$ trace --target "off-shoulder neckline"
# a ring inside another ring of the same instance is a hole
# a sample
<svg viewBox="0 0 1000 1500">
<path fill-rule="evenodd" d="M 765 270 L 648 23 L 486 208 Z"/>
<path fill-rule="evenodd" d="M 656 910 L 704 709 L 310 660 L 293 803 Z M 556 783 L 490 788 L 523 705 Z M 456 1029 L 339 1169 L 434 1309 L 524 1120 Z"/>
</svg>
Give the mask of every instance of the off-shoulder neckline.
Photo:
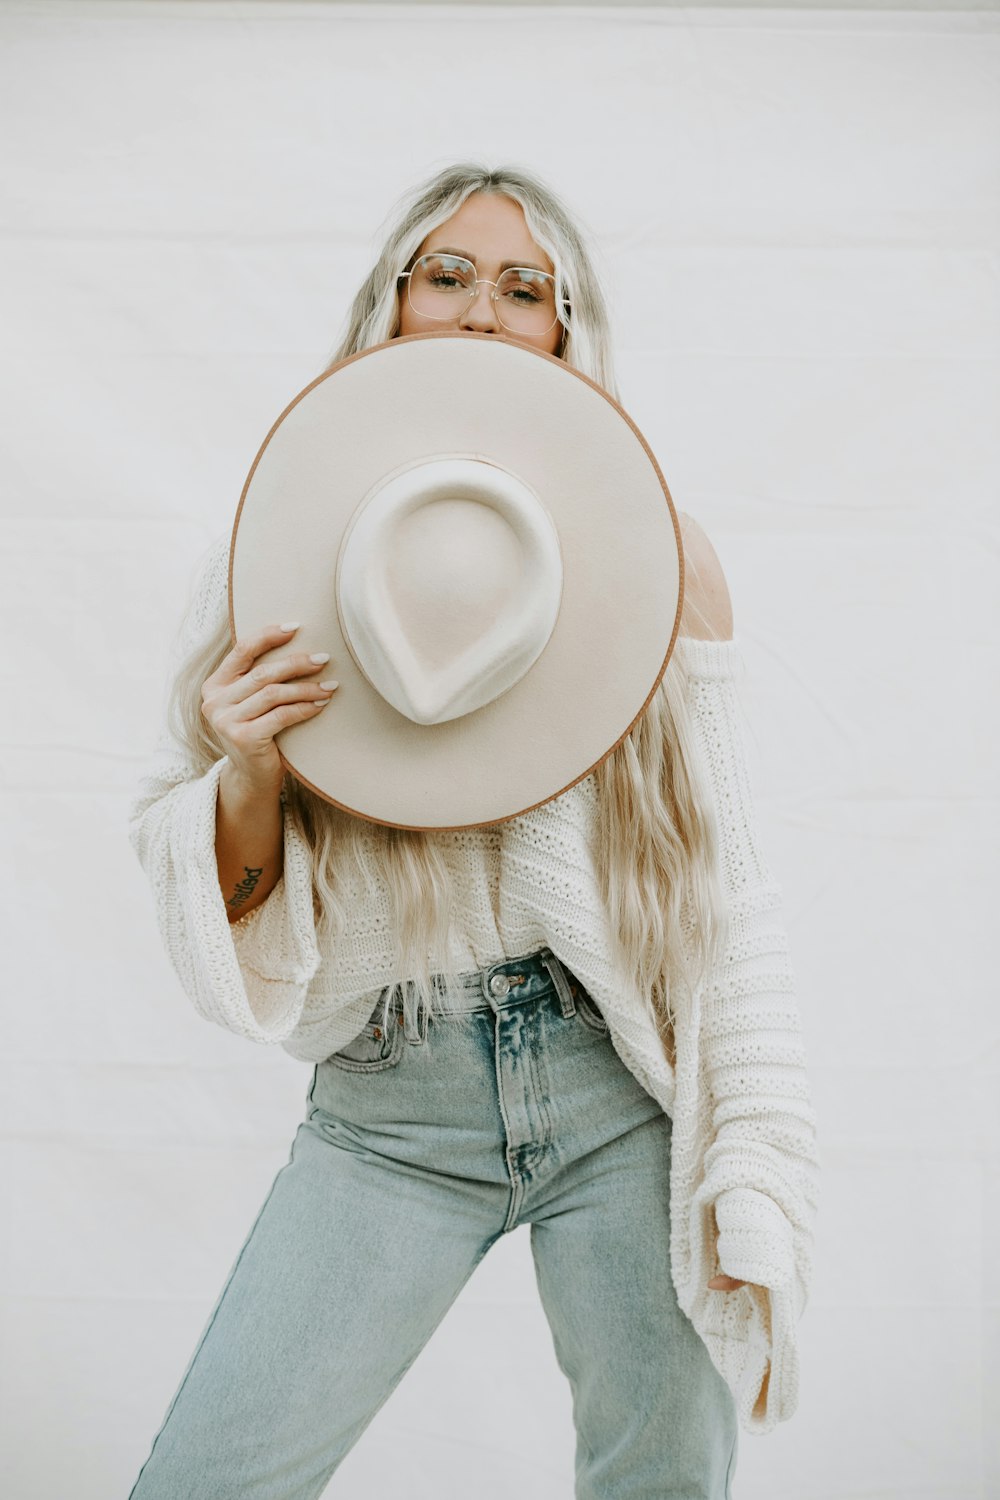
<svg viewBox="0 0 1000 1500">
<path fill-rule="evenodd" d="M 685 668 L 693 675 L 703 678 L 724 678 L 734 676 L 743 671 L 744 663 L 740 642 L 738 638 L 716 640 L 680 635 L 675 642 L 675 647 Z"/>
</svg>

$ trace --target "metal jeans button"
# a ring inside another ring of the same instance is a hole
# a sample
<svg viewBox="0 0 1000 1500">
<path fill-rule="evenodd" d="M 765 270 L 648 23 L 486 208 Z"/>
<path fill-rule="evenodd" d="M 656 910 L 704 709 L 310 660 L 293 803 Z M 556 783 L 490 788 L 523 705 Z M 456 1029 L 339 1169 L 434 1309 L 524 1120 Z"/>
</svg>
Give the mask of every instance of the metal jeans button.
<svg viewBox="0 0 1000 1500">
<path fill-rule="evenodd" d="M 511 987 L 509 977 L 501 973 L 493 976 L 490 982 L 490 987 L 491 991 L 495 996 L 506 995 L 509 991 Z"/>
</svg>

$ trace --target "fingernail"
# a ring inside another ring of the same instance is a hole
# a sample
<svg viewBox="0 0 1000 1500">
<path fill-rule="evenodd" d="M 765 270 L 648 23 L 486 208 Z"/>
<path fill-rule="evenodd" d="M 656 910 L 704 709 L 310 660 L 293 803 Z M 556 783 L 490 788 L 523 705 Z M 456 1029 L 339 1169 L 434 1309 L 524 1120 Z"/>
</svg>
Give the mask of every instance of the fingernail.
<svg viewBox="0 0 1000 1500">
<path fill-rule="evenodd" d="M 297 621 L 283 624 L 279 627 L 283 632 L 290 632 L 298 629 L 301 623 Z"/>
<path fill-rule="evenodd" d="M 318 664 L 322 664 L 326 662 L 330 659 L 330 653 L 325 652 L 310 653 L 309 660 Z"/>
</svg>

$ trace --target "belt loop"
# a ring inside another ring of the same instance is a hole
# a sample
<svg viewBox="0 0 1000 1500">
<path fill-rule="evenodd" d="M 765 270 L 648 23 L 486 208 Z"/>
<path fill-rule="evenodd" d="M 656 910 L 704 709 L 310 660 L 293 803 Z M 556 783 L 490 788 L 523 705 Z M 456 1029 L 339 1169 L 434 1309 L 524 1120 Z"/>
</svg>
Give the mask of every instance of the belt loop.
<svg viewBox="0 0 1000 1500">
<path fill-rule="evenodd" d="M 539 955 L 541 961 L 551 976 L 560 1000 L 562 1014 L 564 1018 L 571 1018 L 576 1012 L 575 1003 L 563 966 L 555 953 L 550 949 L 543 949 Z"/>
<path fill-rule="evenodd" d="M 421 998 L 417 994 L 414 1003 L 416 1007 L 416 1025 L 413 1024 L 412 1012 L 408 1012 L 406 1004 L 406 995 L 415 996 L 415 988 L 411 981 L 406 981 L 407 988 L 405 994 L 401 989 L 404 1019 L 404 1034 L 407 1041 L 412 1044 L 417 1044 L 425 1042 L 427 1037 L 428 1015 L 426 1006 Z"/>
</svg>

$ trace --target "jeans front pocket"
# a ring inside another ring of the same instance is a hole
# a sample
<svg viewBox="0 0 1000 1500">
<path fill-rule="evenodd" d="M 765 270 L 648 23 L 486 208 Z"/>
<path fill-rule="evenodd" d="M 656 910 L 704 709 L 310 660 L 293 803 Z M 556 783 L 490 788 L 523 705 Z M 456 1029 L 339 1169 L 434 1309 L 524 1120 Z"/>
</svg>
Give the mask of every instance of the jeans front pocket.
<svg viewBox="0 0 1000 1500">
<path fill-rule="evenodd" d="M 572 991 L 577 1013 L 584 1024 L 592 1030 L 602 1035 L 607 1035 L 610 1027 L 596 1003 L 578 980 L 574 980 Z"/>
<path fill-rule="evenodd" d="M 370 1073 L 397 1066 L 402 1056 L 405 1039 L 404 1030 L 398 1014 L 390 1011 L 387 1027 L 382 1024 L 381 1018 L 371 1018 L 356 1036 L 327 1058 L 327 1062 L 348 1071 Z"/>
</svg>

